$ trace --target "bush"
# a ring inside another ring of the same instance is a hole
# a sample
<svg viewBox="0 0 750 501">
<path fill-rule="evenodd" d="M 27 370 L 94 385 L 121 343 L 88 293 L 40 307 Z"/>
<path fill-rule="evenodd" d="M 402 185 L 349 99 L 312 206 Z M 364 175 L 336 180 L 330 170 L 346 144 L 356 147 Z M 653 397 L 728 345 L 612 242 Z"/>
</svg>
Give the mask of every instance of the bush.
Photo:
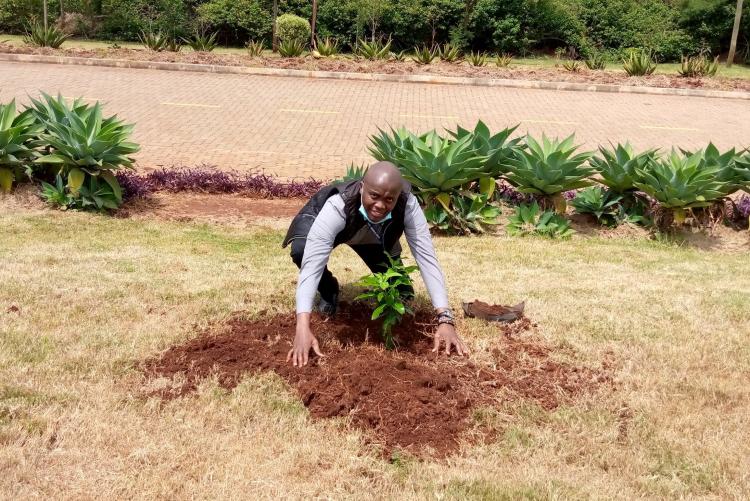
<svg viewBox="0 0 750 501">
<path fill-rule="evenodd" d="M 0 0 L 0 33 L 4 33 L 21 34 L 25 32 L 28 24 L 34 20 L 43 21 L 43 13 L 42 0 Z M 64 5 L 66 12 L 77 12 L 88 13 L 87 4 L 86 0 L 65 0 Z M 59 2 L 56 0 L 48 0 L 48 18 L 50 26 L 55 23 L 60 11 Z"/>
<path fill-rule="evenodd" d="M 143 31 L 160 32 L 171 37 L 184 36 L 191 31 L 191 23 L 184 0 L 102 0 L 101 7 L 101 14 L 104 19 L 99 36 L 106 38 L 138 41 L 139 34 Z"/>
<path fill-rule="evenodd" d="M 731 32 L 733 27 L 736 4 L 735 0 L 687 0 L 682 3 L 679 14 L 678 21 L 679 26 L 686 32 L 691 34 L 699 49 L 708 50 L 712 53 L 719 54 L 729 49 Z M 745 1 L 744 5 L 739 37 L 740 43 L 750 41 L 750 2 Z"/>
<path fill-rule="evenodd" d="M 283 14 L 277 18 L 276 24 L 277 26 L 277 35 L 280 41 L 285 42 L 306 44 L 311 36 L 311 30 L 309 22 L 307 20 L 293 14 Z"/>
<path fill-rule="evenodd" d="M 199 23 L 212 32 L 219 32 L 219 38 L 227 43 L 242 45 L 249 39 L 258 41 L 271 38 L 272 28 L 272 18 L 270 9 L 264 8 L 258 0 L 210 0 L 195 8 Z"/>
</svg>

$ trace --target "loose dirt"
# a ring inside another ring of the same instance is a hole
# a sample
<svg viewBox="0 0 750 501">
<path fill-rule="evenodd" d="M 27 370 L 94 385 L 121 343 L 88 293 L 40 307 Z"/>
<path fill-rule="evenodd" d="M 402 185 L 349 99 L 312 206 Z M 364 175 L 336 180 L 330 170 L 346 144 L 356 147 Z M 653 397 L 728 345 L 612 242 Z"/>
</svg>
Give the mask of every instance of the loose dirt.
<svg viewBox="0 0 750 501">
<path fill-rule="evenodd" d="M 474 67 L 465 61 L 458 63 L 449 63 L 438 60 L 429 65 L 421 65 L 408 58 L 403 61 L 371 61 L 345 56 L 317 59 L 310 56 L 294 58 L 282 58 L 278 56 L 252 57 L 246 54 L 233 54 L 208 52 L 158 52 L 142 49 L 118 48 L 101 48 L 95 49 L 73 48 L 51 49 L 0 43 L 0 52 L 91 58 L 117 59 L 231 66 L 282 68 L 310 71 L 325 71 L 363 73 L 436 75 L 465 77 L 513 79 L 655 87 L 729 90 L 750 91 L 750 80 L 739 78 L 727 78 L 719 76 L 714 78 L 685 78 L 674 75 L 656 74 L 644 77 L 628 77 L 618 64 L 613 64 L 607 71 L 592 71 L 584 68 L 577 72 L 569 72 L 560 67 L 543 68 L 529 67 L 513 64 L 506 68 L 498 68 L 492 64 L 482 67 Z"/>
<path fill-rule="evenodd" d="M 151 194 L 147 199 L 139 199 L 128 203 L 117 212 L 117 216 L 124 218 L 147 219 L 152 218 L 185 222 L 191 221 L 216 223 L 245 226 L 249 224 L 261 224 L 273 227 L 285 227 L 307 201 L 302 199 L 266 199 L 252 198 L 234 194 L 206 194 L 187 192 L 175 193 L 159 192 Z"/>
<path fill-rule="evenodd" d="M 353 427 L 366 431 L 370 442 L 380 447 L 386 456 L 399 449 L 414 454 L 444 457 L 457 451 L 462 443 L 482 439 L 492 432 L 472 420 L 473 411 L 479 407 L 500 405 L 505 402 L 523 399 L 531 401 L 548 410 L 595 390 L 601 384 L 611 382 L 610 368 L 606 363 L 600 368 L 579 367 L 555 360 L 553 348 L 540 341 L 528 332 L 533 326 L 526 318 L 510 324 L 498 325 L 496 341 L 480 362 L 432 353 L 430 313 L 423 312 L 407 318 L 393 330 L 400 346 L 394 351 L 386 351 L 382 345 L 377 324 L 369 320 L 369 309 L 359 304 L 343 304 L 336 319 L 313 318 L 313 327 L 325 356 L 312 358 L 306 367 L 296 369 L 285 361 L 295 330 L 295 315 L 291 313 L 252 321 L 233 319 L 219 332 L 207 332 L 183 345 L 173 347 L 158 357 L 144 362 L 143 367 L 147 380 L 147 392 L 168 399 L 191 394 L 203 378 L 215 376 L 221 386 L 231 390 L 246 375 L 270 370 L 281 376 L 299 396 L 313 418 L 347 417 Z M 166 385 L 153 385 L 160 377 L 172 380 Z"/>
</svg>

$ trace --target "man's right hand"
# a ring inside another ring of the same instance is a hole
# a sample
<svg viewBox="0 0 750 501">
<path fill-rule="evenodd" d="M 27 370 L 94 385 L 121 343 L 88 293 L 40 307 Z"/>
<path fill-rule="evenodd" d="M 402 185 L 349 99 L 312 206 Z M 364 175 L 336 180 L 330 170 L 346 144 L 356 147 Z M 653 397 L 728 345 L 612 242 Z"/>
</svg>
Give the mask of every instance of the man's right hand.
<svg viewBox="0 0 750 501">
<path fill-rule="evenodd" d="M 310 313 L 298 313 L 297 318 L 296 333 L 292 348 L 289 352 L 287 358 L 287 362 L 292 361 L 293 366 L 300 367 L 307 365 L 309 358 L 309 352 L 311 348 L 315 351 L 316 355 L 323 356 L 323 354 L 320 350 L 317 340 L 313 334 L 310 327 Z"/>
</svg>

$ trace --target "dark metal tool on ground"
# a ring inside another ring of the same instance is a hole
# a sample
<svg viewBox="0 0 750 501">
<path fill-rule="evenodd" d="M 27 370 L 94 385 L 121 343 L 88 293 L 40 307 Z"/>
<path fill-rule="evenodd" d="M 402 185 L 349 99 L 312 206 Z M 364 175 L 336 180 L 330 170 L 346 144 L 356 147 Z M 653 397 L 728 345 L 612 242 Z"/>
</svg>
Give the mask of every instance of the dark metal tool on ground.
<svg viewBox="0 0 750 501">
<path fill-rule="evenodd" d="M 488 321 L 507 322 L 512 322 L 519 319 L 523 316 L 525 305 L 525 301 L 514 306 L 492 305 L 475 299 L 473 302 L 466 302 L 462 303 L 464 312 L 466 317 L 483 319 Z"/>
</svg>

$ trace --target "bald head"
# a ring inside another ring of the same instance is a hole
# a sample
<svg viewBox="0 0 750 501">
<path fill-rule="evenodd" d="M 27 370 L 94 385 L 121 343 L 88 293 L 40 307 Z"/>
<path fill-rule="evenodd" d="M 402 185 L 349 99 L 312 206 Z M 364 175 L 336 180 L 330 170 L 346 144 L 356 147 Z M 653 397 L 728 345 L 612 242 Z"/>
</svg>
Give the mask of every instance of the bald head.
<svg viewBox="0 0 750 501">
<path fill-rule="evenodd" d="M 385 161 L 380 161 L 370 166 L 367 171 L 363 179 L 361 193 L 361 198 L 362 204 L 368 215 L 371 221 L 378 222 L 383 220 L 393 209 L 401 193 L 403 184 L 403 180 L 397 167 L 392 163 Z"/>
<path fill-rule="evenodd" d="M 376 187 L 388 191 L 396 190 L 400 193 L 403 182 L 401 174 L 397 167 L 393 163 L 386 161 L 379 161 L 369 167 L 363 179 L 366 184 L 371 187 Z"/>
</svg>

